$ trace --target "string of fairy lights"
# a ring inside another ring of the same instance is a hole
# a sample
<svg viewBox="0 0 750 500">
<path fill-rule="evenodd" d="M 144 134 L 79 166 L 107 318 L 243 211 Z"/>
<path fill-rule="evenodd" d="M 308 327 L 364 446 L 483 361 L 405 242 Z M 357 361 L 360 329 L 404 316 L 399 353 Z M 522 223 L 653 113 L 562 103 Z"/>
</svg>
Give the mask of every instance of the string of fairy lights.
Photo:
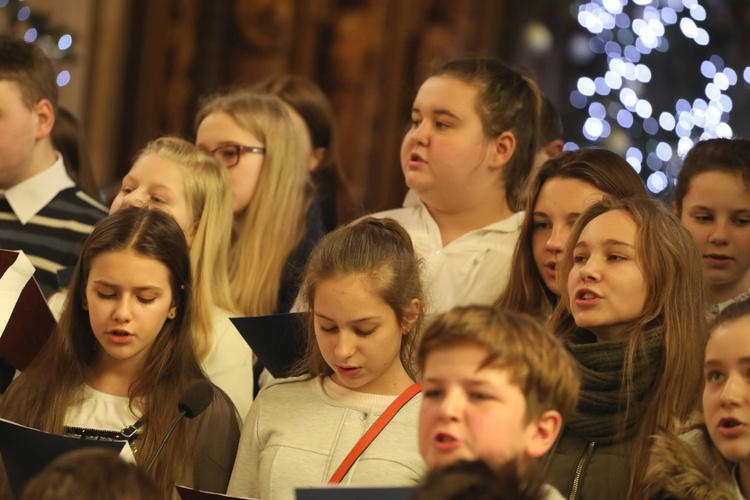
<svg viewBox="0 0 750 500">
<path fill-rule="evenodd" d="M 571 8 L 571 13 L 589 34 L 588 43 L 575 45 L 572 56 L 587 57 L 586 52 L 606 57 L 606 68 L 601 75 L 579 77 L 569 97 L 571 106 L 589 113 L 581 129 L 583 137 L 592 143 L 621 145 L 630 141 L 630 137 L 645 134 L 648 138 L 644 149 L 631 144 L 624 153 L 627 161 L 646 178 L 647 188 L 654 193 L 661 193 L 675 179 L 669 168 L 699 140 L 719 137 L 732 138 L 733 131 L 729 121 L 734 102 L 728 93 L 738 84 L 738 71 L 726 65 L 721 55 L 713 54 L 703 60 L 684 57 L 680 61 L 684 73 L 699 73 L 706 80 L 702 95 L 675 97 L 669 104 L 652 102 L 645 96 L 653 77 L 648 57 L 654 52 L 667 53 L 670 47 L 669 40 L 681 35 L 697 46 L 707 47 L 712 37 L 702 25 L 709 13 L 698 0 L 578 0 Z M 744 68 L 742 78 L 750 84 L 750 68 Z M 566 144 L 566 149 L 576 149 L 578 145 L 573 142 Z"/>
</svg>

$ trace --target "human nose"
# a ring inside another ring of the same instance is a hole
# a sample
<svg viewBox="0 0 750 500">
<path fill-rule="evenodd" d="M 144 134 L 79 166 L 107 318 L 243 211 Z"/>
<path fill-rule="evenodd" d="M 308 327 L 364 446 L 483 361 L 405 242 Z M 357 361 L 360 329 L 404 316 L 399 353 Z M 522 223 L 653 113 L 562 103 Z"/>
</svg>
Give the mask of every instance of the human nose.
<svg viewBox="0 0 750 500">
<path fill-rule="evenodd" d="M 341 331 L 337 337 L 336 341 L 335 350 L 336 357 L 341 360 L 345 360 L 352 356 L 356 349 L 356 336 L 345 331 Z"/>
<path fill-rule="evenodd" d="M 429 135 L 428 126 L 424 120 L 421 120 L 418 124 L 414 124 L 410 136 L 413 141 L 420 145 L 425 145 L 425 146 L 429 144 Z"/>
<path fill-rule="evenodd" d="M 564 246 L 567 239 L 568 233 L 567 229 L 559 225 L 551 227 L 553 228 L 548 239 L 546 243 L 546 250 L 554 254 L 559 254 L 564 250 Z"/>
<path fill-rule="evenodd" d="M 447 390 L 440 404 L 439 411 L 439 415 L 442 420 L 458 420 L 462 405 L 462 399 L 457 391 Z"/>
<path fill-rule="evenodd" d="M 132 311 L 131 306 L 129 300 L 125 297 L 119 297 L 116 302 L 115 309 L 113 313 L 113 319 L 119 323 L 126 323 L 132 320 Z"/>
<path fill-rule="evenodd" d="M 595 258 L 590 257 L 586 261 L 580 268 L 580 275 L 583 281 L 599 281 L 601 278 L 601 272 L 600 267 Z"/>
<path fill-rule="evenodd" d="M 138 189 L 126 194 L 123 198 L 122 204 L 122 208 L 131 207 L 141 207 L 146 206 L 147 202 L 142 194 Z"/>
<path fill-rule="evenodd" d="M 709 237 L 709 242 L 713 244 L 722 246 L 727 244 L 727 233 L 725 224 L 721 222 L 716 222 L 713 226 L 712 231 Z"/>
<path fill-rule="evenodd" d="M 739 380 L 737 376 L 729 375 L 720 394 L 720 401 L 723 406 L 735 406 L 739 404 L 744 396 L 745 388 L 743 383 Z"/>
</svg>

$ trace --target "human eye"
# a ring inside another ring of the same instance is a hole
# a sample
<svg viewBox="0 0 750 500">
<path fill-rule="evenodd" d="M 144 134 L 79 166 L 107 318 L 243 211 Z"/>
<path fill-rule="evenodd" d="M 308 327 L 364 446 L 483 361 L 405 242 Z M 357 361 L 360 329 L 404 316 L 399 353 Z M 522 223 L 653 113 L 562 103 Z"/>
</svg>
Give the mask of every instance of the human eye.
<svg viewBox="0 0 750 500">
<path fill-rule="evenodd" d="M 152 195 L 151 197 L 151 201 L 157 204 L 161 204 L 165 203 L 165 199 L 158 195 Z"/>
<path fill-rule="evenodd" d="M 120 190 L 121 193 L 128 194 L 132 192 L 133 190 L 133 188 L 128 186 L 122 186 Z"/>
<path fill-rule="evenodd" d="M 532 227 L 534 231 L 542 231 L 551 229 L 552 225 L 547 220 L 539 219 L 535 219 L 532 224 Z"/>
<path fill-rule="evenodd" d="M 611 254 L 608 256 L 608 260 L 611 261 L 622 261 L 627 260 L 627 257 L 621 254 Z"/>
<path fill-rule="evenodd" d="M 138 296 L 137 299 L 141 304 L 149 304 L 153 303 L 156 299 L 155 297 L 148 297 Z"/>
<path fill-rule="evenodd" d="M 442 121 L 437 121 L 435 124 L 435 128 L 439 130 L 444 130 L 450 128 L 450 124 L 447 123 Z"/>
<path fill-rule="evenodd" d="M 375 331 L 375 330 L 374 326 L 373 328 L 365 330 L 366 329 L 358 329 L 360 328 L 355 329 L 356 334 L 360 336 L 367 336 L 371 334 Z"/>
<path fill-rule="evenodd" d="M 336 325 L 330 324 L 332 325 L 319 323 L 318 327 L 319 326 L 320 330 L 326 333 L 335 333 L 338 331 L 338 327 Z"/>
<path fill-rule="evenodd" d="M 584 254 L 574 254 L 573 258 L 573 262 L 576 264 L 582 264 L 586 262 L 588 258 L 588 256 Z"/>
<path fill-rule="evenodd" d="M 707 383 L 715 383 L 720 382 L 724 380 L 724 374 L 719 371 L 710 371 L 706 373 L 705 377 Z"/>
<path fill-rule="evenodd" d="M 222 161 L 229 163 L 233 163 L 238 157 L 238 148 L 234 146 L 227 146 L 217 150 L 217 154 Z"/>
<path fill-rule="evenodd" d="M 703 213 L 699 213 L 694 215 L 693 214 L 693 218 L 696 222 L 705 224 L 713 221 L 713 216 L 709 214 Z"/>
<path fill-rule="evenodd" d="M 732 222 L 737 226 L 741 227 L 746 226 L 750 224 L 750 217 L 740 216 L 742 217 L 738 217 L 734 218 Z"/>
<path fill-rule="evenodd" d="M 116 294 L 112 292 L 108 293 L 107 291 L 104 291 L 100 290 L 96 292 L 98 297 L 105 300 L 110 300 L 115 298 Z"/>
<path fill-rule="evenodd" d="M 435 387 L 431 387 L 433 388 L 425 388 L 423 391 L 423 398 L 430 399 L 436 399 L 442 396 L 443 392 L 441 388 Z"/>
<path fill-rule="evenodd" d="M 471 399 L 480 401 L 484 401 L 493 399 L 493 397 L 489 394 L 485 392 L 479 391 L 474 391 L 469 394 L 469 395 Z"/>
</svg>

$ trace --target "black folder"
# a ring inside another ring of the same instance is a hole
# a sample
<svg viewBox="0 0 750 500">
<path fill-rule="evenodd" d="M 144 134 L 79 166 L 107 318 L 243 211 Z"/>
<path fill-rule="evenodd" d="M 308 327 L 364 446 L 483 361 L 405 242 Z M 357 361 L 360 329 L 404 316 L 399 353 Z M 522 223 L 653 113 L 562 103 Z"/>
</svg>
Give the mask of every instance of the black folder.
<svg viewBox="0 0 750 500">
<path fill-rule="evenodd" d="M 304 356 L 306 345 L 307 313 L 285 313 L 263 316 L 251 317 L 231 318 L 232 322 L 262 363 L 276 379 L 289 376 L 294 365 Z"/>
<path fill-rule="evenodd" d="M 409 500 L 415 489 L 414 487 L 371 487 L 351 485 L 332 485 L 309 488 L 296 488 L 296 500 L 379 500 L 383 499 L 394 500 Z"/>
<path fill-rule="evenodd" d="M 26 483 L 49 463 L 62 454 L 79 449 L 93 447 L 104 447 L 120 453 L 126 443 L 122 441 L 101 441 L 82 439 L 52 434 L 17 424 L 13 422 L 0 418 L 0 451 L 13 494 L 17 498 L 21 498 L 21 494 Z"/>
</svg>

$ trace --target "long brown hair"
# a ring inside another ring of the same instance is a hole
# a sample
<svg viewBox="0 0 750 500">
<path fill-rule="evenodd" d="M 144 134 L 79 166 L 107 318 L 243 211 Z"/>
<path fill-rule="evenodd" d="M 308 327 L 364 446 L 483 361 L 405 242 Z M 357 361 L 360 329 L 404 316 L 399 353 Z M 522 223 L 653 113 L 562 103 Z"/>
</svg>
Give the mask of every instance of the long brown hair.
<svg viewBox="0 0 750 500">
<path fill-rule="evenodd" d="M 646 281 L 647 295 L 643 312 L 630 323 L 628 330 L 629 341 L 623 361 L 623 378 L 621 388 L 626 410 L 622 420 L 627 419 L 627 410 L 634 406 L 630 389 L 634 374 L 634 362 L 645 350 L 645 331 L 658 324 L 663 328 L 664 353 L 636 435 L 632 458 L 632 466 L 629 498 L 638 497 L 639 487 L 647 466 L 650 443 L 649 437 L 659 429 L 673 431 L 699 406 L 702 366 L 707 334 L 705 313 L 706 305 L 703 287 L 701 258 L 692 237 L 682 226 L 677 218 L 657 201 L 639 198 L 617 199 L 608 197 L 588 208 L 579 218 L 572 229 L 569 242 L 577 242 L 585 226 L 598 216 L 613 210 L 623 211 L 634 220 L 637 228 L 636 241 L 637 259 Z M 563 286 L 559 303 L 550 320 L 549 328 L 563 339 L 575 342 L 583 333 L 576 325 L 569 306 L 570 297 L 567 286 Z M 566 284 L 573 265 L 573 245 L 568 245 L 558 266 L 561 282 Z"/>
<path fill-rule="evenodd" d="M 513 257 L 508 284 L 495 303 L 496 306 L 541 317 L 550 313 L 557 301 L 557 296 L 548 289 L 539 273 L 533 257 L 533 213 L 542 187 L 549 180 L 554 178 L 575 179 L 588 183 L 607 194 L 619 198 L 638 196 L 647 198 L 648 194 L 642 180 L 630 165 L 621 157 L 615 153 L 605 149 L 581 149 L 576 151 L 565 152 L 545 162 L 532 179 L 526 203 L 526 213 Z"/>
<path fill-rule="evenodd" d="M 172 297 L 178 313 L 174 319 L 167 320 L 149 350 L 140 373 L 131 382 L 129 390 L 130 407 L 141 412 L 142 425 L 136 458 L 139 463 L 148 462 L 177 413 L 178 402 L 183 392 L 194 379 L 204 379 L 195 354 L 191 332 L 192 315 L 190 258 L 184 234 L 172 216 L 161 210 L 141 207 L 127 207 L 104 219 L 97 224 L 85 244 L 75 270 L 59 325 L 31 365 L 12 383 L 0 402 L 0 415 L 4 418 L 52 433 L 63 434 L 67 409 L 78 403 L 87 372 L 94 362 L 99 346 L 91 328 L 88 311 L 83 307 L 87 282 L 93 260 L 104 252 L 128 250 L 157 260 L 169 269 Z M 198 419 L 180 422 L 150 472 L 165 499 L 170 497 L 177 480 L 192 483 L 194 437 Z"/>
<path fill-rule="evenodd" d="M 300 295 L 306 310 L 310 311 L 307 328 L 307 351 L 305 357 L 296 369 L 297 374 L 330 375 L 334 372 L 326 363 L 317 344 L 314 326 L 314 302 L 317 286 L 322 280 L 353 275 L 364 276 L 372 285 L 375 291 L 393 310 L 400 325 L 411 321 L 411 328 L 402 338 L 400 357 L 403 367 L 414 380 L 413 354 L 424 317 L 423 287 L 420 276 L 421 260 L 415 255 L 411 240 L 405 229 L 397 222 L 388 218 L 381 219 L 366 217 L 349 225 L 341 226 L 324 237 L 313 250 L 306 268 Z M 417 318 L 407 318 L 413 298 L 421 301 Z"/>
</svg>

